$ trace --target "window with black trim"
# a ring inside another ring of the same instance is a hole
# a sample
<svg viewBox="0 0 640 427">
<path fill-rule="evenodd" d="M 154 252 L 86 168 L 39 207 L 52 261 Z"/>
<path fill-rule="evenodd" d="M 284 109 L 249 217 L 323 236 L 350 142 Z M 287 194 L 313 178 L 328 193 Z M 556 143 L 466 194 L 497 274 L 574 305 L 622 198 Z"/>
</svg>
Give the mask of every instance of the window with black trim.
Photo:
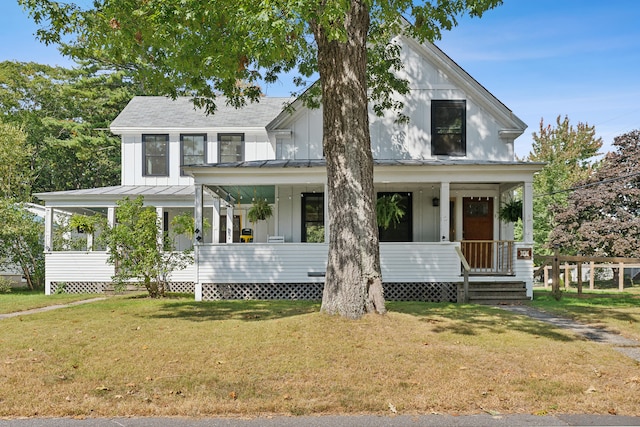
<svg viewBox="0 0 640 427">
<path fill-rule="evenodd" d="M 219 163 L 238 162 L 244 161 L 244 134 L 218 134 L 219 150 Z"/>
<path fill-rule="evenodd" d="M 433 100 L 431 103 L 431 126 L 432 144 L 431 142 L 432 155 L 466 156 L 466 100 Z"/>
<path fill-rule="evenodd" d="M 148 134 L 142 135 L 143 149 L 143 176 L 169 176 L 169 135 L 165 134 Z"/>
<path fill-rule="evenodd" d="M 190 165 L 200 165 L 206 163 L 206 153 L 207 139 L 206 134 L 181 134 L 181 166 Z M 184 174 L 181 168 L 181 174 Z"/>
<path fill-rule="evenodd" d="M 307 242 L 320 243 L 324 242 L 324 193 L 302 193 L 302 231 L 301 242 Z"/>
</svg>

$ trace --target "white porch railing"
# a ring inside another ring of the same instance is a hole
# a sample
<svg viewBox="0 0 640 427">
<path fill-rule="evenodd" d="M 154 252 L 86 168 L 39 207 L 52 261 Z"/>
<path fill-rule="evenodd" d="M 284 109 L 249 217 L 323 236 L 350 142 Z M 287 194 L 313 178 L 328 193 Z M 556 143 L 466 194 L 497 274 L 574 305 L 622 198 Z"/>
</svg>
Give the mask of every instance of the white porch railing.
<svg viewBox="0 0 640 427">
<path fill-rule="evenodd" d="M 199 283 L 300 283 L 323 282 L 328 252 L 328 245 L 319 243 L 296 243 L 274 244 L 252 243 L 254 244 L 239 244 L 201 245 L 197 247 L 199 264 L 198 279 Z M 383 279 L 390 282 L 455 282 L 460 280 L 460 265 L 454 248 L 460 244 L 456 242 L 434 243 L 380 243 L 381 268 Z"/>
<path fill-rule="evenodd" d="M 171 281 L 223 284 L 230 283 L 323 283 L 329 245 L 318 243 L 252 243 L 248 244 L 207 244 L 196 246 L 198 266 L 194 265 L 172 274 Z M 388 242 L 380 245 L 382 275 L 385 282 L 456 283 L 462 281 L 461 263 L 455 250 L 465 244 L 468 251 L 479 250 L 481 242 L 427 242 L 395 243 Z M 107 252 L 50 252 L 45 254 L 47 287 L 52 282 L 110 282 L 114 272 L 113 266 L 107 264 Z M 486 276 L 492 276 L 491 280 L 499 281 L 518 280 L 526 281 L 529 287 L 532 283 L 533 261 L 516 259 L 515 249 L 532 245 L 504 241 L 492 242 L 486 250 L 492 254 L 490 267 L 483 268 L 476 266 L 471 272 L 483 272 L 482 276 L 470 277 L 470 281 L 486 281 Z M 472 267 L 473 258 L 465 255 Z"/>
<path fill-rule="evenodd" d="M 464 255 L 471 268 L 471 274 L 487 274 L 510 275 L 514 273 L 514 241 L 506 240 L 467 240 L 461 242 L 461 248 Z"/>
</svg>

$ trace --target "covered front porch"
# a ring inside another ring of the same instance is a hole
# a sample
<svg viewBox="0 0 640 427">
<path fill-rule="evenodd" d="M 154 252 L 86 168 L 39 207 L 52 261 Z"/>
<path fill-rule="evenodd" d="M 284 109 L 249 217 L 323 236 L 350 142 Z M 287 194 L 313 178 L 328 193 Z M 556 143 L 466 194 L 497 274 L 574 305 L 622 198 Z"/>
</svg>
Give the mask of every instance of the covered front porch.
<svg viewBox="0 0 640 427">
<path fill-rule="evenodd" d="M 533 273 L 532 244 L 532 175 L 539 166 L 526 163 L 488 163 L 397 161 L 377 162 L 374 173 L 375 189 L 378 195 L 400 194 L 407 212 L 400 223 L 380 232 L 382 273 L 386 292 L 400 284 L 455 285 L 463 282 L 461 252 L 471 267 L 471 282 L 522 282 L 531 298 Z M 280 296 L 299 292 L 297 285 L 323 285 L 328 250 L 329 222 L 324 161 L 263 161 L 187 168 L 195 179 L 195 211 L 197 230 L 203 230 L 196 238 L 196 299 L 215 299 L 230 295 L 232 286 L 241 289 L 239 296 L 263 295 L 271 289 Z M 498 213 L 501 205 L 514 197 L 515 189 L 523 201 L 522 234 L 516 241 L 513 223 L 500 221 Z M 255 197 L 264 197 L 273 207 L 273 215 L 262 222 L 248 223 L 247 214 Z M 240 243 L 243 230 L 252 234 L 251 244 Z M 213 198 L 213 212 L 204 206 L 207 198 Z M 207 232 L 203 218 L 211 218 L 211 228 Z M 282 291 L 274 291 L 287 284 L 292 285 Z"/>
</svg>

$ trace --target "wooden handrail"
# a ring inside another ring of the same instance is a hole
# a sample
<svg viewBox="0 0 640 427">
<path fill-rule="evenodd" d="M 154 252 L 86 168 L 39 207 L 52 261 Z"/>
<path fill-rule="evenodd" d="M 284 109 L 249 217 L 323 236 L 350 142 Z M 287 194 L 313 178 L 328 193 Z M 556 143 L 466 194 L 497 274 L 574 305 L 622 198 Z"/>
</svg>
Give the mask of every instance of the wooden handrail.
<svg viewBox="0 0 640 427">
<path fill-rule="evenodd" d="M 469 302 L 469 272 L 471 268 L 459 245 L 458 247 L 456 245 L 455 250 L 460 260 L 463 267 L 463 273 L 464 283 L 463 281 L 464 301 L 465 303 Z"/>
</svg>

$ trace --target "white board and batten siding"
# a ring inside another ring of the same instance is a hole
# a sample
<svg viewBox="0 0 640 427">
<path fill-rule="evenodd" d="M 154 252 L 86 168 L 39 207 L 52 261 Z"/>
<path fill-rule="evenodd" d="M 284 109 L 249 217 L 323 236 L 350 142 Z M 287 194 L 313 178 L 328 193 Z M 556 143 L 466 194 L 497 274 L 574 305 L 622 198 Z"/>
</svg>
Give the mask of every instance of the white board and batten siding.
<svg viewBox="0 0 640 427">
<path fill-rule="evenodd" d="M 46 285 L 45 294 L 51 294 L 51 282 L 111 282 L 111 278 L 114 273 L 114 267 L 107 263 L 108 254 L 105 252 L 54 252 L 45 254 L 45 262 L 46 274 L 45 281 Z"/>
<path fill-rule="evenodd" d="M 309 243 L 289 243 L 274 245 L 255 243 L 253 244 L 211 245 L 199 245 L 199 283 L 300 283 L 323 282 L 324 278 L 317 273 L 325 273 L 329 245 Z M 384 281 L 391 282 L 460 282 L 460 262 L 455 252 L 456 243 L 381 243 L 381 267 Z"/>
</svg>

